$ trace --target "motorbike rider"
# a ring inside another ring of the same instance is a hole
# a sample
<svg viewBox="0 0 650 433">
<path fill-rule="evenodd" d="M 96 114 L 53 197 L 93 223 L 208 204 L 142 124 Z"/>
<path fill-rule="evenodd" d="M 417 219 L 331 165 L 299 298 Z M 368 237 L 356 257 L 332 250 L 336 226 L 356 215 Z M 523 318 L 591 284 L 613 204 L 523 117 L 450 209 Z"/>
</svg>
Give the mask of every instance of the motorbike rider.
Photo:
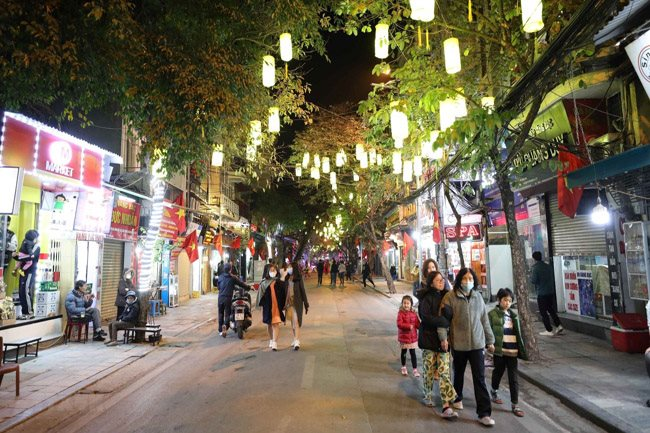
<svg viewBox="0 0 650 433">
<path fill-rule="evenodd" d="M 219 290 L 218 301 L 218 324 L 222 337 L 226 337 L 230 319 L 232 298 L 235 287 L 238 286 L 250 291 L 250 287 L 241 281 L 241 280 L 231 273 L 232 267 L 230 263 L 226 263 L 223 268 L 223 273 L 218 277 L 217 284 Z"/>
</svg>

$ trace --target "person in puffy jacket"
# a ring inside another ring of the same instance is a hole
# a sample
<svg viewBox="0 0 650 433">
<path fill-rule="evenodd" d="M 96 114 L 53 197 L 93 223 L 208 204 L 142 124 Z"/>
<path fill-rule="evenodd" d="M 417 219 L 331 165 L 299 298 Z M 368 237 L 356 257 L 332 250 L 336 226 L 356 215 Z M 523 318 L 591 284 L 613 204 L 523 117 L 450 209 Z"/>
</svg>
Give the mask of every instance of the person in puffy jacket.
<svg viewBox="0 0 650 433">
<path fill-rule="evenodd" d="M 109 330 L 110 340 L 104 344 L 108 346 L 114 346 L 118 344 L 117 339 L 117 331 L 130 328 L 135 327 L 138 321 L 140 311 L 140 307 L 136 292 L 132 291 L 127 291 L 126 298 L 125 307 L 121 315 L 118 317 L 116 321 L 112 321 L 109 325 Z"/>
<path fill-rule="evenodd" d="M 401 349 L 401 371 L 402 375 L 407 376 L 408 374 L 406 366 L 406 354 L 409 350 L 414 377 L 420 377 L 417 367 L 417 359 L 415 350 L 418 340 L 418 329 L 420 325 L 420 320 L 417 314 L 413 308 L 413 301 L 411 296 L 405 295 L 402 299 L 402 303 L 398 312 L 397 318 L 398 338 Z"/>
<path fill-rule="evenodd" d="M 94 336 L 93 341 L 104 341 L 106 332 L 101 329 L 101 316 L 99 310 L 91 306 L 93 302 L 94 294 L 87 293 L 88 290 L 86 281 L 82 280 L 75 281 L 75 288 L 67 294 L 65 301 L 65 306 L 68 317 L 82 317 L 86 320 L 91 320 L 93 324 Z"/>
<path fill-rule="evenodd" d="M 218 299 L 218 329 L 224 339 L 227 335 L 227 331 L 229 327 L 233 294 L 236 286 L 241 287 L 247 290 L 251 290 L 251 287 L 241 281 L 239 278 L 232 274 L 232 266 L 229 262 L 224 265 L 223 272 L 218 276 L 217 285 L 219 290 Z"/>
<path fill-rule="evenodd" d="M 423 374 L 424 404 L 429 407 L 433 407 L 432 395 L 433 391 L 433 384 L 435 377 L 439 379 L 440 396 L 443 404 L 441 416 L 448 419 L 457 417 L 457 413 L 453 410 L 452 405 L 457 396 L 451 380 L 450 367 L 449 347 L 446 335 L 450 322 L 440 314 L 440 308 L 443 298 L 448 291 L 445 287 L 445 280 L 440 272 L 432 271 L 427 274 L 425 285 L 418 292 L 418 309 L 421 320 L 418 343 L 423 352 Z"/>
</svg>

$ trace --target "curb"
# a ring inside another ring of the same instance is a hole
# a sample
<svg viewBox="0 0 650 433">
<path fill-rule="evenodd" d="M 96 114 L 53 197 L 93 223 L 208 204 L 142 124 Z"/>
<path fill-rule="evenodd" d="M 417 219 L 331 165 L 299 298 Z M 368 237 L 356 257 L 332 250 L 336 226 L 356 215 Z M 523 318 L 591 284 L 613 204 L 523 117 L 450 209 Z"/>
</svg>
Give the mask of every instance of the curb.
<svg viewBox="0 0 650 433">
<path fill-rule="evenodd" d="M 615 423 L 610 419 L 603 416 L 603 411 L 599 407 L 583 398 L 578 394 L 565 388 L 560 385 L 534 373 L 528 372 L 520 365 L 519 372 L 520 376 L 528 382 L 560 400 L 560 402 L 582 417 L 586 419 L 609 432 L 620 433 L 641 433 L 642 431 L 620 419 L 616 419 Z"/>
</svg>

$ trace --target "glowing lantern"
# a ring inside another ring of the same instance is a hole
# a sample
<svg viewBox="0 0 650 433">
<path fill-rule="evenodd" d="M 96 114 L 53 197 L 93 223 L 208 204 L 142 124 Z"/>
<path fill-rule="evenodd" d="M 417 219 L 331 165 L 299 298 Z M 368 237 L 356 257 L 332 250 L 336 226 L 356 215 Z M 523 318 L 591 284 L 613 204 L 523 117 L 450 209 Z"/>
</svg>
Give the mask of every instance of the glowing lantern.
<svg viewBox="0 0 650 433">
<path fill-rule="evenodd" d="M 280 56 L 283 61 L 287 62 L 291 61 L 293 57 L 292 48 L 292 42 L 290 33 L 282 33 L 279 38 L 280 42 Z"/>
<path fill-rule="evenodd" d="M 432 21 L 435 16 L 435 0 L 410 0 L 411 15 L 411 19 L 419 21 L 428 22 Z"/>
<path fill-rule="evenodd" d="M 353 180 L 356 182 L 358 182 L 360 178 L 359 179 L 359 175 L 355 172 L 353 172 Z"/>
<path fill-rule="evenodd" d="M 398 139 L 394 140 L 395 149 L 399 149 L 403 148 L 404 143 L 403 139 Z"/>
<path fill-rule="evenodd" d="M 247 160 L 251 161 L 255 161 L 257 148 L 254 144 L 248 144 L 246 150 L 246 156 Z"/>
<path fill-rule="evenodd" d="M 409 134 L 408 119 L 405 113 L 395 109 L 394 108 L 391 112 L 390 120 L 391 124 L 391 135 L 394 140 L 403 140 L 407 138 Z"/>
<path fill-rule="evenodd" d="M 330 171 L 330 162 L 329 157 L 324 157 L 322 161 L 322 169 L 323 173 L 329 173 Z"/>
<path fill-rule="evenodd" d="M 270 107 L 269 110 L 268 125 L 268 129 L 270 133 L 280 133 L 280 124 L 279 107 Z"/>
<path fill-rule="evenodd" d="M 276 81 L 275 76 L 275 61 L 273 56 L 267 55 L 263 57 L 263 66 L 262 71 L 263 85 L 266 87 L 270 87 L 274 86 Z"/>
<path fill-rule="evenodd" d="M 362 155 L 364 152 L 364 148 L 363 144 L 359 143 L 357 143 L 355 149 L 355 155 L 357 160 L 360 160 Z"/>
<path fill-rule="evenodd" d="M 223 164 L 224 154 L 220 145 L 219 148 L 213 151 L 211 165 L 217 167 L 221 167 Z"/>
<path fill-rule="evenodd" d="M 441 159 L 443 156 L 444 151 L 443 147 L 440 147 L 435 150 L 432 155 L 432 159 L 437 160 Z"/>
<path fill-rule="evenodd" d="M 297 177 L 301 177 L 302 175 L 302 166 L 299 164 L 297 164 L 295 168 L 295 173 Z"/>
<path fill-rule="evenodd" d="M 354 195 L 351 191 L 349 194 L 349 198 L 350 202 L 352 199 L 353 201 Z"/>
<path fill-rule="evenodd" d="M 381 166 L 382 164 L 383 166 L 383 156 L 381 154 L 377 154 L 377 165 Z"/>
<path fill-rule="evenodd" d="M 360 168 L 364 169 L 368 168 L 368 153 L 364 151 L 361 156 L 360 163 Z"/>
<path fill-rule="evenodd" d="M 314 166 L 312 166 L 310 172 L 310 177 L 316 180 L 319 180 L 320 178 L 320 173 L 318 168 Z"/>
<path fill-rule="evenodd" d="M 381 23 L 376 25 L 375 30 L 376 30 L 375 39 L 375 56 L 380 59 L 384 59 L 388 57 L 389 51 L 389 25 L 387 24 Z"/>
<path fill-rule="evenodd" d="M 369 163 L 371 165 L 372 165 L 376 164 L 377 160 L 377 154 L 375 149 L 373 148 L 368 151 Z"/>
<path fill-rule="evenodd" d="M 442 131 L 444 131 L 451 126 L 452 126 L 455 121 L 456 105 L 455 99 L 448 98 L 440 102 L 440 127 Z"/>
<path fill-rule="evenodd" d="M 467 109 L 465 97 L 461 95 L 458 95 L 455 99 L 455 118 L 459 118 L 467 116 Z"/>
<path fill-rule="evenodd" d="M 320 168 L 321 164 L 320 156 L 317 154 L 315 154 L 314 157 L 314 161 L 313 163 L 315 167 Z"/>
<path fill-rule="evenodd" d="M 459 42 L 457 38 L 449 38 L 444 41 L 444 48 L 445 66 L 447 74 L 455 74 L 461 70 L 461 60 L 460 53 Z"/>
<path fill-rule="evenodd" d="M 542 0 L 521 0 L 522 20 L 524 32 L 531 33 L 537 32 L 544 27 L 543 18 L 543 7 Z"/>
<path fill-rule="evenodd" d="M 255 120 L 250 122 L 250 135 L 253 140 L 255 140 L 261 137 L 262 131 L 261 121 L 257 120 Z"/>
<path fill-rule="evenodd" d="M 401 174 L 402 170 L 402 165 L 401 152 L 399 151 L 394 151 L 392 155 L 393 155 L 392 159 L 393 169 L 393 173 L 396 174 Z"/>
<path fill-rule="evenodd" d="M 330 171 L 330 183 L 333 185 L 335 185 L 337 181 L 336 172 L 332 171 L 331 173 Z"/>
<path fill-rule="evenodd" d="M 415 156 L 413 162 L 413 171 L 414 175 L 418 177 L 422 175 L 423 173 L 423 166 L 422 157 L 420 156 Z"/>
<path fill-rule="evenodd" d="M 408 183 L 413 181 L 413 162 L 409 160 L 405 160 L 403 164 L 403 181 Z"/>
<path fill-rule="evenodd" d="M 486 96 L 481 98 L 481 106 L 485 109 L 490 113 L 493 111 L 495 104 L 495 98 L 492 96 Z"/>
<path fill-rule="evenodd" d="M 302 167 L 306 169 L 307 168 L 309 164 L 310 156 L 309 152 L 307 152 L 303 154 Z"/>
<path fill-rule="evenodd" d="M 337 167 L 341 167 L 344 165 L 345 155 L 345 154 L 341 149 L 338 153 L 337 151 L 335 163 Z"/>
</svg>

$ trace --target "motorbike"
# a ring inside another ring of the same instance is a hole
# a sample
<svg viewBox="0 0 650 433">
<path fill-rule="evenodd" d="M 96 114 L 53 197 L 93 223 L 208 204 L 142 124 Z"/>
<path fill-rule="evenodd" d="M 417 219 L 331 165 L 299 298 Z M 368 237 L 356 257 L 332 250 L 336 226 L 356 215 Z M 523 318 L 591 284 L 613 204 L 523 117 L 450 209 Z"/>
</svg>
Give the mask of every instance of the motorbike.
<svg viewBox="0 0 650 433">
<path fill-rule="evenodd" d="M 236 287 L 233 293 L 231 308 L 231 313 L 230 317 L 231 327 L 237 334 L 239 339 L 243 339 L 244 333 L 252 324 L 252 320 L 251 297 L 249 291 L 241 287 Z"/>
</svg>

